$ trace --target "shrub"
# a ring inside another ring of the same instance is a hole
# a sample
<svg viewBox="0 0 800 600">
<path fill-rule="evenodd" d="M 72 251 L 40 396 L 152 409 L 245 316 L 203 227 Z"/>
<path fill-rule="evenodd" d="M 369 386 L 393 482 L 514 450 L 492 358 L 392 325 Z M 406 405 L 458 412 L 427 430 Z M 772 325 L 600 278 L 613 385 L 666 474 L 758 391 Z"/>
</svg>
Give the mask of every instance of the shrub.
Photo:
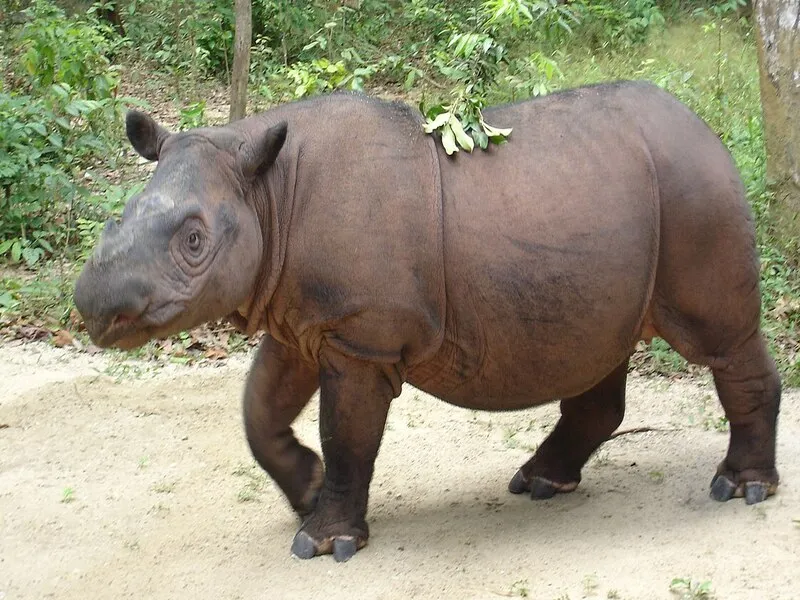
<svg viewBox="0 0 800 600">
<path fill-rule="evenodd" d="M 118 126 L 123 106 L 130 100 L 117 97 L 118 75 L 105 54 L 115 49 L 101 25 L 91 19 L 66 18 L 63 12 L 46 1 L 39 0 L 26 11 L 28 19 L 14 34 L 12 53 L 16 58 L 18 90 L 0 92 L 0 255 L 31 266 L 60 246 L 69 245 L 76 217 L 99 216 L 90 193 L 92 187 L 102 186 L 102 181 L 91 174 L 91 168 L 99 162 L 111 167 L 118 146 Z"/>
</svg>

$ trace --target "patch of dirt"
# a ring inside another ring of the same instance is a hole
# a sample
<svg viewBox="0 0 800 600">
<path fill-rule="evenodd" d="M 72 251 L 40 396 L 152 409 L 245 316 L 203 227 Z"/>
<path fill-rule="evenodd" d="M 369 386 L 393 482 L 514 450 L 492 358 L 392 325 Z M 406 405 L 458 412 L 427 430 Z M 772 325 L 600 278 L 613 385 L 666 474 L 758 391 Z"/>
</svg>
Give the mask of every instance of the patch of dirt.
<svg viewBox="0 0 800 600">
<path fill-rule="evenodd" d="M 581 486 L 574 493 L 538 503 L 506 492 L 507 482 L 553 425 L 558 413 L 556 404 L 517 413 L 489 414 L 454 408 L 408 387 L 393 405 L 372 488 L 370 510 L 371 544 L 342 566 L 327 556 L 304 562 L 291 558 L 288 550 L 298 523 L 280 493 L 252 461 L 241 426 L 240 399 L 249 356 L 242 354 L 203 368 L 167 366 L 152 372 L 150 365 L 31 343 L 0 348 L 0 599 L 102 599 L 419 598 L 672 598 L 669 585 L 675 577 L 710 582 L 718 599 L 792 599 L 800 596 L 800 391 L 785 393 L 779 433 L 779 466 L 783 480 L 779 494 L 761 505 L 747 506 L 741 500 L 719 505 L 708 498 L 708 482 L 728 443 L 720 410 L 707 376 L 676 382 L 631 376 L 624 429 L 648 426 L 657 430 L 621 436 L 606 444 L 587 466 Z M 315 401 L 300 417 L 296 430 L 311 446 L 318 448 Z"/>
</svg>

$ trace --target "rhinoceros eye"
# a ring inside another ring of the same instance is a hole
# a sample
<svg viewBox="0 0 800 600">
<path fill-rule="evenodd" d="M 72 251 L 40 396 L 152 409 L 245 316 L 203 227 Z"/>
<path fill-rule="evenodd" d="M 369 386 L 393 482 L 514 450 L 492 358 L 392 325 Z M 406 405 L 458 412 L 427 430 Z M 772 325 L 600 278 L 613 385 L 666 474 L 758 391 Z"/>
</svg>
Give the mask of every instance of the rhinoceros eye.
<svg viewBox="0 0 800 600">
<path fill-rule="evenodd" d="M 190 251 L 196 252 L 200 249 L 201 245 L 201 237 L 199 233 L 194 231 L 188 235 L 187 240 L 187 246 Z"/>
</svg>

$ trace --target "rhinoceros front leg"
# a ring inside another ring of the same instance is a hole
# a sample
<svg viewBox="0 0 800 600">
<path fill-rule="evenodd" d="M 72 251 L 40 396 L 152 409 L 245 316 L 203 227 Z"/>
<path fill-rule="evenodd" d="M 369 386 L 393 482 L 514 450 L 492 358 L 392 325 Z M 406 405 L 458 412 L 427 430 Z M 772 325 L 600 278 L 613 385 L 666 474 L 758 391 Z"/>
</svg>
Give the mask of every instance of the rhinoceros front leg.
<svg viewBox="0 0 800 600">
<path fill-rule="evenodd" d="M 591 389 L 576 397 L 561 400 L 561 417 L 555 428 L 538 449 L 536 453 L 515 475 L 509 484 L 509 491 L 516 493 L 530 492 L 532 499 L 547 499 L 558 493 L 574 491 L 581 479 L 581 469 L 594 451 L 610 436 L 623 420 L 625 407 L 625 390 L 628 362 L 627 358 L 623 363 Z"/>
<path fill-rule="evenodd" d="M 295 536 L 291 550 L 295 556 L 305 559 L 318 555 L 332 553 L 337 561 L 347 561 L 359 549 L 366 545 L 369 532 L 366 517 L 369 487 L 391 400 L 399 391 L 400 384 L 392 366 L 386 368 L 335 354 L 321 356 L 320 435 L 326 470 L 323 484 L 316 507 Z"/>
<path fill-rule="evenodd" d="M 317 368 L 305 362 L 298 354 L 265 335 L 251 369 L 246 386 L 243 407 L 246 434 L 253 456 L 284 492 L 293 508 L 301 517 L 310 513 L 314 506 L 323 478 L 323 468 L 319 457 L 310 449 L 300 444 L 293 434 L 291 424 L 318 388 L 319 377 Z"/>
</svg>

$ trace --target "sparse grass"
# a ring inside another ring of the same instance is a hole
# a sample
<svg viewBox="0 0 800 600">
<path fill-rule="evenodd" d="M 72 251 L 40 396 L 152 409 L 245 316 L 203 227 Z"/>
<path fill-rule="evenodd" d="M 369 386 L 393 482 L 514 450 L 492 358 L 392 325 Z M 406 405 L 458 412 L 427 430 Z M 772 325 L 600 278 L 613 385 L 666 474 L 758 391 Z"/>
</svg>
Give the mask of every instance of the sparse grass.
<svg viewBox="0 0 800 600">
<path fill-rule="evenodd" d="M 169 494 L 173 492 L 176 484 L 175 481 L 166 482 L 168 481 L 163 481 L 159 483 L 154 485 L 150 488 L 156 493 L 163 494 Z"/>
<path fill-rule="evenodd" d="M 148 456 L 141 456 L 138 461 L 138 469 L 142 470 L 146 469 L 149 465 L 150 464 L 150 460 Z"/>
<path fill-rule="evenodd" d="M 610 464 L 610 457 L 608 449 L 602 447 L 595 452 L 590 460 L 592 465 L 598 467 L 606 466 Z"/>
<path fill-rule="evenodd" d="M 509 596 L 514 597 L 519 597 L 526 598 L 530 596 L 530 592 L 528 580 L 518 580 L 512 584 L 510 589 Z"/>
<path fill-rule="evenodd" d="M 247 476 L 251 476 L 257 468 L 257 465 L 253 464 L 247 464 L 241 463 L 235 467 L 231 473 L 233 475 L 239 477 Z"/>
<path fill-rule="evenodd" d="M 583 578 L 583 582 L 584 596 L 589 597 L 595 596 L 598 592 L 599 584 L 599 580 L 597 574 L 593 573 L 592 574 L 588 574 Z"/>
<path fill-rule="evenodd" d="M 165 518 L 169 514 L 171 509 L 163 503 L 160 502 L 155 505 L 149 510 L 148 509 L 148 514 L 151 514 L 161 518 Z"/>
<path fill-rule="evenodd" d="M 232 471 L 232 475 L 245 479 L 243 484 L 237 493 L 237 501 L 241 503 L 252 502 L 258 501 L 261 493 L 265 488 L 267 484 L 267 479 L 265 474 L 258 465 L 254 464 L 246 465 L 241 463 Z"/>
<path fill-rule="evenodd" d="M 65 261 L 52 261 L 40 265 L 35 272 L 24 269 L 4 269 L 3 275 L 0 279 L 0 287 L 3 291 L 0 295 L 0 326 L 5 322 L 10 323 L 16 318 L 22 318 L 27 322 L 40 322 L 45 325 L 56 326 L 65 324 L 68 320 L 72 306 L 72 291 L 77 272 L 76 266 Z"/>
<path fill-rule="evenodd" d="M 60 503 L 66 503 L 64 504 L 73 502 L 75 499 L 75 492 L 74 488 L 70 487 L 65 487 L 62 492 Z"/>
<path fill-rule="evenodd" d="M 708 430 L 712 429 L 720 433 L 725 433 L 729 431 L 729 426 L 728 419 L 724 416 L 713 416 L 713 417 L 709 415 L 703 422 L 704 429 Z"/>
<path fill-rule="evenodd" d="M 406 418 L 407 424 L 406 422 L 408 428 L 416 428 L 422 424 L 422 419 L 420 415 L 416 413 L 410 412 Z"/>
<path fill-rule="evenodd" d="M 519 447 L 520 443 L 516 436 L 519 432 L 516 428 L 510 427 L 504 427 L 503 432 L 503 443 L 506 448 L 511 449 L 515 449 Z"/>
<path fill-rule="evenodd" d="M 669 588 L 671 593 L 681 600 L 711 600 L 715 597 L 711 587 L 711 581 L 696 582 L 690 578 L 674 578 L 671 582 Z"/>
<path fill-rule="evenodd" d="M 648 476 L 651 481 L 656 484 L 660 484 L 664 482 L 665 478 L 664 472 L 659 471 L 655 470 L 648 472 Z"/>
<path fill-rule="evenodd" d="M 722 409 L 715 395 L 707 394 L 702 397 L 696 413 L 693 410 L 688 416 L 689 425 L 698 425 L 706 431 L 714 430 L 720 433 L 727 433 L 729 430 L 729 425 L 727 417 L 723 414 Z"/>
<path fill-rule="evenodd" d="M 237 501 L 241 503 L 252 502 L 257 501 L 261 486 L 251 481 L 246 483 L 237 493 Z"/>
<path fill-rule="evenodd" d="M 117 350 L 107 350 L 109 358 L 106 367 L 102 370 L 103 374 L 113 378 L 118 382 L 128 379 L 138 379 L 152 372 L 160 366 L 155 364 L 146 366 L 130 360 L 138 358 L 136 351 L 129 352 L 125 352 Z"/>
<path fill-rule="evenodd" d="M 622 599 L 620 594 L 617 590 L 613 589 L 607 592 L 607 596 L 606 597 L 610 600 L 618 600 Z"/>
</svg>

